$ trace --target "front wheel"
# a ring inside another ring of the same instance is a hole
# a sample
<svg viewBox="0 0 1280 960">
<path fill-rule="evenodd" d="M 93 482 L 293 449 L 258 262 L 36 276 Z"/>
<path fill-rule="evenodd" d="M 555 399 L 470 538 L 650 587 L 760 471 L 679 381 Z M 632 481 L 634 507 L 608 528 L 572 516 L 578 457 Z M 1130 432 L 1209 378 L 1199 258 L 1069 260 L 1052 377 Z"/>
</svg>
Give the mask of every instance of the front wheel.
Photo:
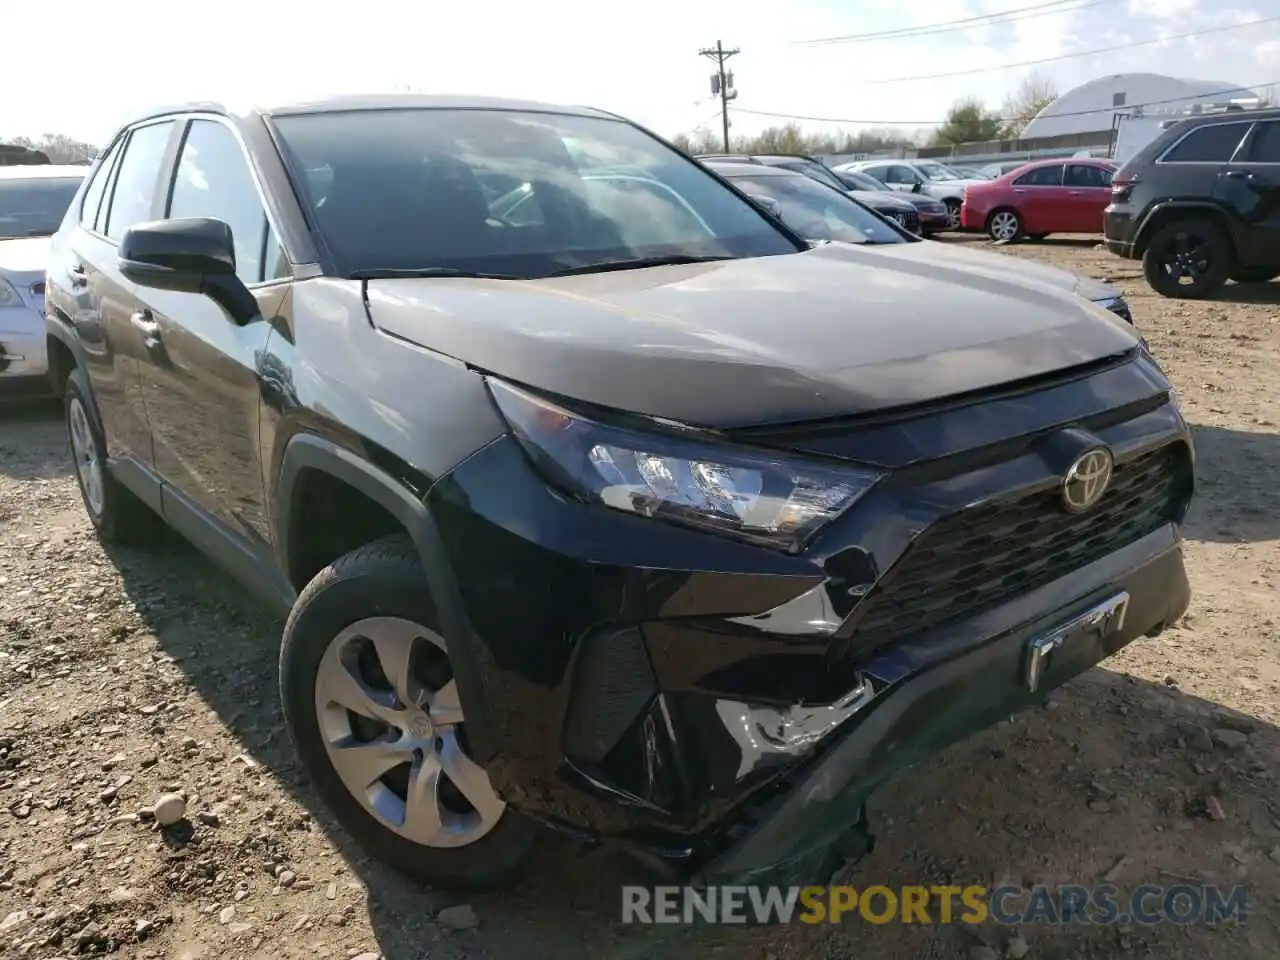
<svg viewBox="0 0 1280 960">
<path fill-rule="evenodd" d="M 414 878 L 432 885 L 462 889 L 497 887 L 515 875 L 530 852 L 536 833 L 534 824 L 506 807 L 468 747 L 465 715 L 454 679 L 448 643 L 440 633 L 417 551 L 407 537 L 395 537 L 357 548 L 321 571 L 301 593 L 286 624 L 280 655 L 282 702 L 288 728 L 300 756 L 317 789 L 343 826 L 374 855 Z"/>
<path fill-rule="evenodd" d="M 1212 221 L 1191 219 L 1172 223 L 1159 229 L 1146 248 L 1143 258 L 1143 270 L 1149 285 L 1161 296 L 1184 299 L 1201 299 L 1212 295 L 1225 283 L 1232 269 L 1233 256 L 1229 239 L 1220 227 Z"/>
<path fill-rule="evenodd" d="M 960 200 L 952 198 L 944 201 L 946 207 L 948 219 L 948 230 L 959 230 L 961 226 L 961 210 L 962 204 Z"/>
<path fill-rule="evenodd" d="M 989 235 L 994 242 L 1009 242 L 1017 239 L 1023 234 L 1023 224 L 1018 213 L 1009 209 L 997 210 L 990 216 L 987 226 Z"/>
</svg>

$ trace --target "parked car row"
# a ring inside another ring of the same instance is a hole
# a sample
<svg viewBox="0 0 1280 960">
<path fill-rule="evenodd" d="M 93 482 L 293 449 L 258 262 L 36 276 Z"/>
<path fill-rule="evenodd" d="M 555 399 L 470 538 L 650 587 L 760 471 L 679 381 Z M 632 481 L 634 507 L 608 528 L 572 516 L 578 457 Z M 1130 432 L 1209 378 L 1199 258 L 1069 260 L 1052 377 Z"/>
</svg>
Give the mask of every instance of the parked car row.
<svg viewBox="0 0 1280 960">
<path fill-rule="evenodd" d="M 867 796 L 901 766 L 1030 704 L 1131 641 L 1176 622 L 1190 601 L 1178 533 L 1194 487 L 1191 438 L 1166 378 L 1140 339 L 1115 288 L 1059 270 L 919 238 L 842 185 L 779 164 L 688 158 L 642 128 L 602 111 L 525 102 L 407 96 L 343 98 L 236 114 L 206 103 L 143 114 L 117 132 L 67 205 L 49 248 L 44 308 L 50 383 L 63 398 L 70 452 L 87 517 L 102 540 L 144 539 L 162 522 L 175 528 L 287 615 L 279 658 L 283 716 L 306 773 L 349 833 L 386 862 L 437 886 L 482 887 L 505 883 L 529 857 L 539 829 L 622 846 L 677 877 L 770 884 L 820 882 L 868 847 Z"/>
</svg>

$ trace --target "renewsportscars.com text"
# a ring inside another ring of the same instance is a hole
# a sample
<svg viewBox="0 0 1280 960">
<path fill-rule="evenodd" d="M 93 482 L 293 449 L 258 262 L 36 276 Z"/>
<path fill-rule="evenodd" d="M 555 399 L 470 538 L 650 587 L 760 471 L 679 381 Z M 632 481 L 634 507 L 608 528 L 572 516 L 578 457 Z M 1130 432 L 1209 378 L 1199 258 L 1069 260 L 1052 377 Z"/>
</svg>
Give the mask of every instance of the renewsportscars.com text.
<svg viewBox="0 0 1280 960">
<path fill-rule="evenodd" d="M 726 924 L 837 923 L 860 920 L 867 923 L 980 924 L 990 921 L 1007 925 L 1036 924 L 1122 925 L 1245 923 L 1247 910 L 1244 887 L 1223 888 L 1185 884 L 1168 886 L 1142 885 L 1125 894 L 1112 884 L 1089 887 L 1065 885 L 1058 887 L 972 886 L 817 886 L 793 887 L 722 886 L 699 889 L 675 886 L 622 887 L 622 922 L 643 924 L 718 923 Z"/>
</svg>

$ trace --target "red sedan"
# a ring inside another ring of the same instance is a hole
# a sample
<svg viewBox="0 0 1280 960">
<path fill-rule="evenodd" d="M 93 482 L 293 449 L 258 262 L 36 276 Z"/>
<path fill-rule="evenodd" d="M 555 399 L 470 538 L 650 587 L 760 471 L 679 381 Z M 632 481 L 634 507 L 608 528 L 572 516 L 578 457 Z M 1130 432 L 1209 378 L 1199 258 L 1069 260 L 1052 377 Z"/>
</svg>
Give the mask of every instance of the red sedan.
<svg viewBox="0 0 1280 960">
<path fill-rule="evenodd" d="M 1038 239 L 1052 233 L 1102 233 L 1103 210 L 1111 202 L 1111 182 L 1117 167 L 1108 160 L 1074 159 L 1037 161 L 1026 164 L 992 181 L 967 186 L 961 210 L 961 224 L 964 229 L 984 230 L 996 241 L 1009 241 L 1024 236 Z"/>
</svg>

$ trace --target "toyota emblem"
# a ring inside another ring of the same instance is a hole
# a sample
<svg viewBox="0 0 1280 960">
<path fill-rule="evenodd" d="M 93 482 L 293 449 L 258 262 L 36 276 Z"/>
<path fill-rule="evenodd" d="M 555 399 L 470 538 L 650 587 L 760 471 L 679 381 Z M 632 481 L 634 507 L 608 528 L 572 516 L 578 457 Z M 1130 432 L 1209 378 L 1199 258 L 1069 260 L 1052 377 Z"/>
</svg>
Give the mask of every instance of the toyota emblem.
<svg viewBox="0 0 1280 960">
<path fill-rule="evenodd" d="M 1083 513 L 1094 507 L 1106 492 L 1113 474 L 1113 457 L 1106 448 L 1096 448 L 1083 453 L 1067 470 L 1062 483 L 1062 497 L 1064 509 L 1072 513 Z"/>
</svg>

